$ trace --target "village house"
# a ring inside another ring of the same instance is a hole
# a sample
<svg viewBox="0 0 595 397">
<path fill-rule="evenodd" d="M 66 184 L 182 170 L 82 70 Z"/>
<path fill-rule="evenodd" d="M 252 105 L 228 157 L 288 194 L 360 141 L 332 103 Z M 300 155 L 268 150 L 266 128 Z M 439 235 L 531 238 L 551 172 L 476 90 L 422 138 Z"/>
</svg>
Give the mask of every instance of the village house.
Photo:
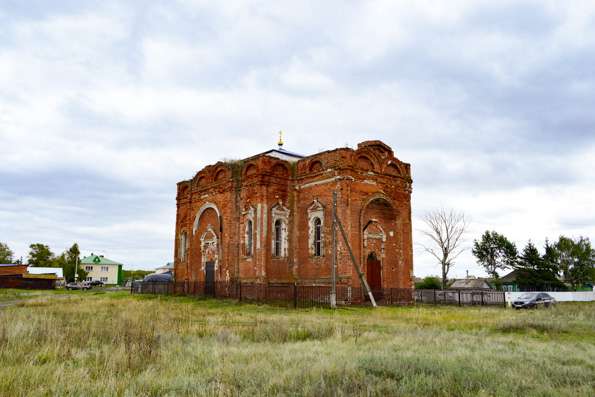
<svg viewBox="0 0 595 397">
<path fill-rule="evenodd" d="M 101 255 L 96 255 L 92 253 L 91 255 L 86 257 L 81 260 L 80 265 L 87 274 L 86 281 L 100 281 L 106 284 L 115 285 L 119 285 L 123 284 L 123 275 L 122 264 L 109 259 Z"/>
<path fill-rule="evenodd" d="M 329 285 L 331 278 L 331 257 L 332 193 L 338 193 L 337 213 L 346 231 L 350 245 L 372 290 L 391 288 L 412 288 L 411 174 L 409 165 L 396 158 L 392 149 L 381 141 L 368 141 L 358 144 L 357 149 L 341 148 L 304 156 L 284 150 L 280 140 L 279 147 L 240 161 L 223 161 L 203 168 L 191 179 L 177 183 L 177 212 L 176 216 L 174 273 L 177 282 L 211 282 L 236 280 L 259 283 L 294 283 L 306 285 Z M 351 262 L 346 246 L 338 233 L 337 281 L 339 285 L 360 286 L 358 276 Z"/>
</svg>

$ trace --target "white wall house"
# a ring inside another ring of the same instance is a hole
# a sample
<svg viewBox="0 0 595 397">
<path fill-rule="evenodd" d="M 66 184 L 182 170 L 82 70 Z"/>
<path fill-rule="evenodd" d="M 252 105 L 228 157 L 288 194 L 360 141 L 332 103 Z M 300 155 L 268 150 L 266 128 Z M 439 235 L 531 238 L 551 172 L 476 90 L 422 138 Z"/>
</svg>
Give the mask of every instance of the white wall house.
<svg viewBox="0 0 595 397">
<path fill-rule="evenodd" d="M 117 284 L 119 285 L 123 283 L 123 279 L 122 264 L 106 258 L 102 255 L 97 255 L 91 254 L 91 255 L 82 259 L 80 264 L 81 268 L 87 272 L 87 276 L 86 281 L 101 281 L 106 284 Z"/>
</svg>

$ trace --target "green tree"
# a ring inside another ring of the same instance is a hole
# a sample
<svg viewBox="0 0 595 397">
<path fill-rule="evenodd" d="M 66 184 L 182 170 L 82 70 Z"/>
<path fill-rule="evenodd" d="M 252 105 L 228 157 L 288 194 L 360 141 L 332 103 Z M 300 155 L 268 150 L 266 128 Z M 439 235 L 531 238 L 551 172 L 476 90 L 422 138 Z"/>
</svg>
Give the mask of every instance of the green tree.
<svg viewBox="0 0 595 397">
<path fill-rule="evenodd" d="M 564 284 L 557 278 L 558 272 L 558 268 L 553 258 L 555 258 L 555 251 L 552 246 L 546 240 L 545 253 L 542 257 L 536 247 L 530 240 L 523 250 L 514 267 L 518 270 L 517 279 L 517 284 L 523 288 L 528 288 L 546 290 L 552 288 L 560 289 L 564 288 Z"/>
<path fill-rule="evenodd" d="M 488 274 L 496 280 L 499 278 L 497 270 L 504 270 L 513 267 L 518 254 L 515 244 L 511 242 L 504 236 L 494 231 L 485 231 L 480 241 L 474 240 L 472 252 L 477 259 L 479 264 L 483 266 Z"/>
<path fill-rule="evenodd" d="M 561 235 L 554 246 L 555 252 L 555 256 L 559 268 L 563 276 L 565 281 L 569 283 L 575 289 L 581 287 L 586 283 L 593 281 L 593 269 L 595 265 L 595 252 L 592 247 L 589 239 L 582 236 L 575 240 L 569 238 Z"/>
<path fill-rule="evenodd" d="M 126 280 L 142 280 L 145 276 L 154 272 L 155 271 L 149 270 L 123 270 L 123 278 Z"/>
<path fill-rule="evenodd" d="M 63 253 L 56 259 L 56 263 L 63 268 L 64 276 L 67 282 L 71 282 L 75 280 L 75 269 L 77 269 L 78 280 L 85 280 L 87 276 L 87 272 L 80 265 L 80 251 L 77 243 L 74 243 L 70 248 Z"/>
<path fill-rule="evenodd" d="M 13 251 L 11 250 L 7 244 L 0 242 L 0 264 L 9 264 L 13 262 Z"/>
<path fill-rule="evenodd" d="M 440 289 L 441 287 L 441 280 L 439 277 L 433 276 L 427 276 L 429 277 L 424 277 L 422 281 L 415 284 L 415 288 L 418 289 Z"/>
<path fill-rule="evenodd" d="M 28 262 L 30 266 L 37 267 L 53 267 L 53 261 L 55 258 L 48 245 L 37 243 L 30 245 L 30 250 L 28 258 Z"/>
</svg>

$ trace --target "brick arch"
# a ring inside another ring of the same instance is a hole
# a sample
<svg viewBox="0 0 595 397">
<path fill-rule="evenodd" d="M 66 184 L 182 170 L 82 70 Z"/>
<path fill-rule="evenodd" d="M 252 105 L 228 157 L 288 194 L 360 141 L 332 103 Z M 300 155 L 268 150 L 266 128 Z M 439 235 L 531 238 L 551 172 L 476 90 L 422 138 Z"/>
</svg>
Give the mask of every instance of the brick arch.
<svg viewBox="0 0 595 397">
<path fill-rule="evenodd" d="M 288 177 L 289 173 L 288 169 L 287 168 L 284 164 L 280 163 L 277 163 L 273 166 L 272 171 L 273 175 L 281 177 Z"/>
<path fill-rule="evenodd" d="M 377 172 L 380 168 L 379 165 L 379 161 L 375 153 L 369 150 L 365 149 L 361 150 L 361 149 L 354 153 L 354 160 L 353 162 L 356 167 L 364 170 Z"/>
<path fill-rule="evenodd" d="M 403 171 L 400 166 L 396 163 L 392 161 L 389 161 L 387 165 L 385 167 L 383 171 L 383 173 L 390 175 L 397 176 L 402 176 L 404 175 Z"/>
<path fill-rule="evenodd" d="M 312 173 L 322 171 L 323 169 L 323 165 L 321 161 L 316 159 L 312 161 L 311 161 L 308 168 L 308 171 Z"/>
<path fill-rule="evenodd" d="M 194 181 L 195 185 L 200 186 L 202 186 L 208 183 L 209 179 L 207 174 L 206 173 L 201 171 L 195 175 Z"/>
<path fill-rule="evenodd" d="M 221 214 L 218 208 L 214 203 L 208 202 L 204 204 L 203 204 L 198 211 L 193 224 L 192 234 L 194 235 L 198 229 L 199 225 L 200 218 L 204 212 L 208 209 L 212 209 L 216 212 L 219 223 L 221 222 Z"/>
<path fill-rule="evenodd" d="M 225 179 L 228 174 L 228 171 L 224 168 L 221 168 L 217 169 L 214 175 L 214 181 L 220 181 L 224 179 Z"/>
<path fill-rule="evenodd" d="M 244 169 L 243 173 L 245 177 L 250 177 L 258 173 L 258 168 L 256 164 L 252 163 L 248 163 L 244 168 Z"/>
<path fill-rule="evenodd" d="M 391 198 L 386 195 L 382 193 L 375 193 L 365 198 L 362 202 L 361 213 L 360 215 L 363 215 L 363 212 L 369 204 L 376 200 L 379 200 L 387 202 L 396 212 L 396 208 L 395 204 Z"/>
</svg>

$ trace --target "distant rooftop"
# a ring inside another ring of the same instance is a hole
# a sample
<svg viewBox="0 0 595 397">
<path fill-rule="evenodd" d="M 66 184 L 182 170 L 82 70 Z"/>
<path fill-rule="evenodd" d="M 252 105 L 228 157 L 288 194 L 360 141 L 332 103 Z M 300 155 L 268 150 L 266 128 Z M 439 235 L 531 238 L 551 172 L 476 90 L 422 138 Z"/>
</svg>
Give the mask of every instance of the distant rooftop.
<svg viewBox="0 0 595 397">
<path fill-rule="evenodd" d="M 491 288 L 489 284 L 484 279 L 474 278 L 470 278 L 466 279 L 456 279 L 450 284 L 449 288 L 454 289 L 487 289 Z"/>
<path fill-rule="evenodd" d="M 107 258 L 102 255 L 98 255 L 90 254 L 92 255 L 86 257 L 81 260 L 81 264 L 98 265 L 121 265 L 121 263 L 111 260 Z"/>
</svg>

